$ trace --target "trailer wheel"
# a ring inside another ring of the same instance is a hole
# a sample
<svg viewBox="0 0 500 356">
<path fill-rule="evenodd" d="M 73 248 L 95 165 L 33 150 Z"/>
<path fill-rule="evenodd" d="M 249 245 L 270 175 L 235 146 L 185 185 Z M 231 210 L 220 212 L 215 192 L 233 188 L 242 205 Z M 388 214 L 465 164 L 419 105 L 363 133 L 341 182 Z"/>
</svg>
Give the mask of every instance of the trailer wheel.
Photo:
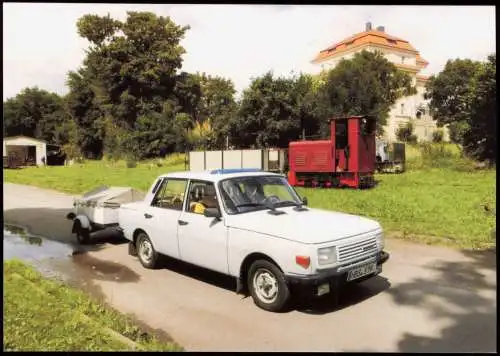
<svg viewBox="0 0 500 356">
<path fill-rule="evenodd" d="M 82 245 L 87 244 L 90 240 L 90 233 L 89 229 L 82 228 L 80 221 L 77 220 L 75 223 L 75 228 L 74 228 L 76 235 L 77 241 Z"/>
<path fill-rule="evenodd" d="M 159 254 L 155 250 L 151 241 L 146 233 L 140 232 L 137 237 L 136 244 L 136 249 L 138 258 L 140 262 L 145 268 L 150 269 L 157 269 L 159 262 Z"/>
</svg>

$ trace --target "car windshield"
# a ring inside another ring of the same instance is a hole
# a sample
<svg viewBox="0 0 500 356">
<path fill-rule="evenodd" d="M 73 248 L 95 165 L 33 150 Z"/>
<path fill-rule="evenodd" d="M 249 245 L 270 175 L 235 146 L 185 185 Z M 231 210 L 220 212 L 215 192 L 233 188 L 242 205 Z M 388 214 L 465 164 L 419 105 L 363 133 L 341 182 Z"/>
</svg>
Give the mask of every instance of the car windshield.
<svg viewBox="0 0 500 356">
<path fill-rule="evenodd" d="M 297 206 L 302 204 L 301 200 L 285 178 L 280 176 L 251 176 L 249 177 L 240 177 L 223 180 L 220 184 L 220 189 L 226 211 L 230 214 L 236 214 L 259 210 L 267 209 L 271 206 L 277 207 Z"/>
</svg>

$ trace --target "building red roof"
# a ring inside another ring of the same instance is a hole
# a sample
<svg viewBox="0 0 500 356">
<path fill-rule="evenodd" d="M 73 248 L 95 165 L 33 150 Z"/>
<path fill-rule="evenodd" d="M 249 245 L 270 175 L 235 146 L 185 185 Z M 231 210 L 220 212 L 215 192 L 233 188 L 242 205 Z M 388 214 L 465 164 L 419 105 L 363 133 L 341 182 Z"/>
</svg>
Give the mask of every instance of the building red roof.
<svg viewBox="0 0 500 356">
<path fill-rule="evenodd" d="M 429 63 L 420 56 L 419 52 L 407 41 L 388 34 L 382 29 L 368 30 L 354 35 L 319 52 L 312 62 L 313 63 L 319 63 L 336 56 L 356 48 L 371 45 L 378 47 L 395 49 L 415 54 L 417 58 L 417 68 L 426 67 Z"/>
</svg>

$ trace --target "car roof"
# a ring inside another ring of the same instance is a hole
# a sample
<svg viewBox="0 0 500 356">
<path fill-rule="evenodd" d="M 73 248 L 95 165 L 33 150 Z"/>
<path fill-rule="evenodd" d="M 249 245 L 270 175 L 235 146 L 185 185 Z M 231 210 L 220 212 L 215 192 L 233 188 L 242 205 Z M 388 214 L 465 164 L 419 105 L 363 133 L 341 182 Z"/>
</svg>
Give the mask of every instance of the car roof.
<svg viewBox="0 0 500 356">
<path fill-rule="evenodd" d="M 251 171 L 242 169 L 244 170 L 210 170 L 198 172 L 188 171 L 173 172 L 162 175 L 161 177 L 173 178 L 182 179 L 201 180 L 213 182 L 215 183 L 221 180 L 229 178 L 244 177 L 267 176 L 283 176 L 276 173 L 261 171 Z"/>
</svg>

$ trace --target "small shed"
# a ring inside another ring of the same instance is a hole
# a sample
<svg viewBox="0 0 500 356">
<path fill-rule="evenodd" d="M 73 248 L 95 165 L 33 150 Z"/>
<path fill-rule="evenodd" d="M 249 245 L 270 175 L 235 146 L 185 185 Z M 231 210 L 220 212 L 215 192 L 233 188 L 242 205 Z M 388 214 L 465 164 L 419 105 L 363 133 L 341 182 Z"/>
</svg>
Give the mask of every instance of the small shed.
<svg viewBox="0 0 500 356">
<path fill-rule="evenodd" d="M 3 157 L 7 157 L 16 161 L 22 166 L 35 165 L 39 166 L 44 165 L 44 159 L 46 163 L 47 155 L 47 145 L 46 141 L 26 136 L 15 136 L 11 137 L 4 137 L 3 142 Z"/>
</svg>

